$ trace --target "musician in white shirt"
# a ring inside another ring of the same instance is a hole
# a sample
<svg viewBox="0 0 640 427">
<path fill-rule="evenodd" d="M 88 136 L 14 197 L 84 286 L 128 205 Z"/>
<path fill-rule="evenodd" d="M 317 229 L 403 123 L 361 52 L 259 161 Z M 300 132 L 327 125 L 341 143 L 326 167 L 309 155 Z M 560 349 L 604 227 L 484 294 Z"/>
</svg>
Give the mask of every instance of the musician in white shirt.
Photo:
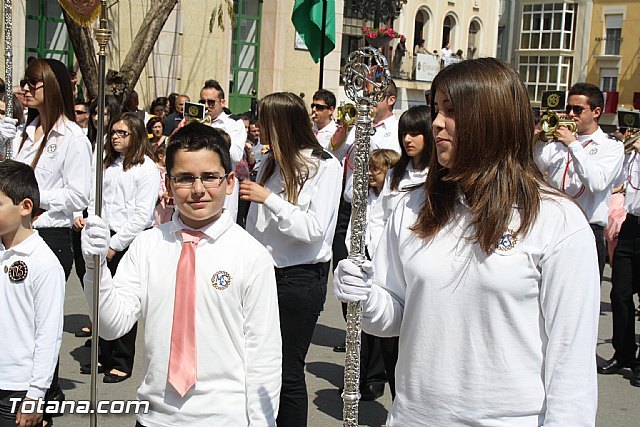
<svg viewBox="0 0 640 427">
<path fill-rule="evenodd" d="M 640 255 L 640 248 L 637 243 L 640 239 L 640 138 L 633 144 L 634 150 L 627 155 L 624 168 L 625 188 L 624 207 L 627 215 L 620 229 L 612 261 L 612 277 L 611 302 L 613 326 L 613 335 L 612 344 L 615 352 L 612 358 L 602 363 L 598 368 L 599 374 L 614 374 L 625 368 L 633 368 L 633 376 L 631 380 L 631 386 L 640 387 L 640 365 L 636 357 L 638 347 L 636 343 L 634 303 L 633 297 L 634 291 L 638 289 L 640 270 L 638 259 Z"/>
<path fill-rule="evenodd" d="M 541 140 L 535 145 L 534 159 L 549 184 L 574 199 L 583 210 L 594 233 L 598 252 L 598 262 L 601 280 L 604 268 L 606 253 L 603 232 L 608 220 L 610 195 L 620 176 L 624 159 L 623 146 L 617 139 L 610 138 L 598 127 L 598 120 L 604 108 L 604 100 L 602 92 L 597 86 L 587 83 L 577 83 L 570 89 L 566 109 L 568 116 L 576 122 L 577 136 L 564 126 L 559 127 L 556 138 L 548 143 Z"/>
<path fill-rule="evenodd" d="M 242 121 L 233 119 L 223 111 L 226 103 L 224 90 L 216 80 L 207 80 L 200 92 L 200 98 L 199 102 L 207 106 L 207 113 L 211 119 L 210 126 L 216 128 L 224 130 L 229 136 L 231 140 L 230 153 L 234 171 L 238 162 L 242 160 L 245 148 L 245 144 L 247 139 L 247 133 Z M 235 187 L 233 195 L 225 199 L 225 207 L 234 220 L 237 218 L 238 202 L 238 180 L 235 180 Z"/>
<path fill-rule="evenodd" d="M 308 125 L 308 115 L 304 101 L 294 94 L 281 92 L 268 95 L 261 100 L 259 108 L 262 143 L 270 146 L 270 152 L 263 160 L 256 181 L 243 181 L 240 190 L 241 198 L 252 202 L 247 219 L 247 230 L 270 251 L 275 263 L 283 350 L 283 380 L 277 426 L 305 427 L 307 423 L 308 396 L 305 381 L 304 362 L 315 326 L 325 300 L 333 234 L 336 222 L 342 176 L 340 164 L 333 156 L 322 149 Z"/>
<path fill-rule="evenodd" d="M 113 118 L 109 131 L 109 141 L 105 147 L 105 157 L 102 165 L 104 169 L 101 218 L 105 221 L 110 230 L 109 250 L 107 256 L 107 265 L 111 274 L 115 275 L 118 265 L 134 239 L 143 231 L 152 226 L 160 185 L 160 175 L 154 162 L 150 157 L 151 153 L 144 122 L 134 113 L 123 113 Z M 105 373 L 103 381 L 107 383 L 120 382 L 130 377 L 133 369 L 137 324 L 124 336 L 112 341 L 100 339 L 100 364 Z M 86 220 L 78 216 L 73 223 L 77 229 L 83 228 Z M 95 212 L 95 197 L 92 197 L 89 212 Z M 81 368 L 82 373 L 90 373 L 91 369 L 88 364 Z"/>
<path fill-rule="evenodd" d="M 432 84 L 432 111 L 435 146 L 425 187 L 410 192 L 398 203 L 389 221 L 371 265 L 365 264 L 362 271 L 349 260 L 341 261 L 334 275 L 334 292 L 340 301 L 363 301 L 363 330 L 383 336 L 399 336 L 399 355 L 396 371 L 397 392 L 386 422 L 388 427 L 431 425 L 563 426 L 567 425 L 594 426 L 597 404 L 595 361 L 600 295 L 594 238 L 584 215 L 572 201 L 543 182 L 532 157 L 534 125 L 526 88 L 511 66 L 489 57 L 452 64 L 438 74 Z"/>
<path fill-rule="evenodd" d="M 332 152 L 333 148 L 331 144 L 333 135 L 337 129 L 337 125 L 332 116 L 335 110 L 336 104 L 336 100 L 335 96 L 332 92 L 325 89 L 321 89 L 314 93 L 311 106 L 312 113 L 311 118 L 313 125 L 312 129 L 320 145 L 326 150 Z"/>
<path fill-rule="evenodd" d="M 113 278 L 107 273 L 100 276 L 100 334 L 112 340 L 127 333 L 140 317 L 145 321 L 144 342 L 143 379 L 138 391 L 138 399 L 150 401 L 150 412 L 137 414 L 139 426 L 274 426 L 278 407 L 281 378 L 281 343 L 273 262 L 267 250 L 237 225 L 227 212 L 223 212 L 224 199 L 232 193 L 234 176 L 228 149 L 221 131 L 199 123 L 192 123 L 175 132 L 166 154 L 168 189 L 177 209 L 171 221 L 141 233 L 131 245 Z M 109 246 L 109 228 L 99 217 L 88 217 L 82 237 L 83 254 L 87 263 L 85 294 L 87 301 L 93 301 L 93 254 L 100 255 L 104 270 Z M 185 322 L 173 322 L 180 310 L 192 316 L 189 330 L 196 341 L 188 348 L 195 352 L 195 366 L 177 366 L 179 373 L 195 375 L 195 382 L 182 394 L 170 380 L 174 357 L 171 348 L 182 341 L 172 331 L 185 329 Z M 177 279 L 185 242 L 182 233 L 199 234 L 201 239 L 195 244 L 195 294 L 189 311 L 177 304 L 178 290 L 184 290 Z"/>
</svg>

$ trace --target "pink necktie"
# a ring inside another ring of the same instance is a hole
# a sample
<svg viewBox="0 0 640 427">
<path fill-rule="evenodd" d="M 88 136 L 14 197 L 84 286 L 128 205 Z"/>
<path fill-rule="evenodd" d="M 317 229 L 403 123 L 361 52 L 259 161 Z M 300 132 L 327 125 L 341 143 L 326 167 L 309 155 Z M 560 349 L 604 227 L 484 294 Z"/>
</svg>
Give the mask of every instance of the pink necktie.
<svg viewBox="0 0 640 427">
<path fill-rule="evenodd" d="M 176 282 L 169 365 L 168 381 L 183 398 L 189 389 L 195 384 L 197 375 L 196 336 L 195 325 L 196 293 L 195 266 L 195 249 L 200 239 L 205 235 L 201 232 L 181 229 L 183 244 L 177 268 Z"/>
</svg>

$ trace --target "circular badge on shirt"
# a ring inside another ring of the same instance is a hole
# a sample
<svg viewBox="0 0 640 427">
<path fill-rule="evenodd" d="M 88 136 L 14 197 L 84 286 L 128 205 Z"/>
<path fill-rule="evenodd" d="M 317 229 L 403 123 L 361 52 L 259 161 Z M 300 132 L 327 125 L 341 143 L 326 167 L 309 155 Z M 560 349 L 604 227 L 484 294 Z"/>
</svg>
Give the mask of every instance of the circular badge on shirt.
<svg viewBox="0 0 640 427">
<path fill-rule="evenodd" d="M 213 287 L 219 290 L 224 290 L 228 288 L 231 284 L 232 279 L 229 273 L 225 271 L 218 271 L 211 277 L 211 283 Z"/>
<path fill-rule="evenodd" d="M 56 151 L 57 147 L 57 144 L 53 143 L 46 147 L 46 151 L 48 154 L 52 154 Z"/>
<path fill-rule="evenodd" d="M 518 241 L 518 240 L 513 229 L 508 229 L 501 237 L 499 241 L 496 246 L 496 250 L 501 251 L 508 251 L 514 248 Z"/>
<path fill-rule="evenodd" d="M 594 147 L 595 148 L 592 148 L 589 152 L 590 155 L 595 155 L 598 151 L 598 149 Z"/>
<path fill-rule="evenodd" d="M 22 261 L 16 261 L 12 263 L 8 270 L 8 275 L 11 282 L 18 282 L 23 281 L 26 279 L 28 272 L 28 268 L 26 263 Z"/>
</svg>

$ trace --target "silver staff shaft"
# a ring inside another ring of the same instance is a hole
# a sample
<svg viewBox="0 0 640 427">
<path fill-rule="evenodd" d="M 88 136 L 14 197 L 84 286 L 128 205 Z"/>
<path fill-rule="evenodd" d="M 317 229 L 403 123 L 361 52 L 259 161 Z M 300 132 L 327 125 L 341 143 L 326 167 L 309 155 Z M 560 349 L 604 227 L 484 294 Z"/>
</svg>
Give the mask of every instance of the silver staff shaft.
<svg viewBox="0 0 640 427">
<path fill-rule="evenodd" d="M 370 117 L 371 106 L 368 102 L 357 106 L 358 113 L 356 123 L 354 175 L 353 173 L 353 190 L 350 249 L 349 259 L 353 261 L 356 265 L 361 266 L 366 258 L 366 219 L 368 188 L 368 169 L 370 145 L 370 136 L 372 121 Z M 343 426 L 358 427 L 358 407 L 360 396 L 359 390 L 362 306 L 360 302 L 352 302 L 347 305 L 346 328 L 346 353 L 344 379 L 343 408 Z"/>
<path fill-rule="evenodd" d="M 4 27 L 5 49 L 5 76 L 6 96 L 5 109 L 7 117 L 13 117 L 13 95 L 12 91 L 13 87 L 13 62 L 12 39 L 12 0 L 4 0 Z M 13 141 L 7 141 L 5 148 L 6 149 L 5 158 L 10 159 L 12 158 Z"/>
<path fill-rule="evenodd" d="M 103 170 L 103 157 L 105 126 L 104 120 L 105 100 L 106 49 L 112 34 L 107 25 L 107 7 L 106 0 L 101 0 L 101 7 L 99 27 L 94 30 L 94 35 L 99 45 L 98 60 L 98 99 L 97 112 L 98 122 L 95 146 L 96 165 L 95 186 L 95 215 L 100 216 L 102 208 Z M 90 403 L 91 408 L 90 427 L 97 427 L 97 390 L 99 323 L 99 292 L 101 272 L 101 263 L 100 256 L 94 255 L 92 316 L 93 320 L 91 356 L 91 380 Z"/>
<path fill-rule="evenodd" d="M 386 60 L 379 50 L 368 47 L 351 52 L 345 66 L 343 77 L 345 92 L 357 107 L 353 184 L 350 249 L 349 259 L 360 267 L 366 259 L 365 247 L 366 237 L 366 216 L 368 193 L 368 169 L 372 121 L 370 115 L 372 107 L 384 99 L 390 76 Z M 343 426 L 348 427 L 358 427 L 358 407 L 360 396 L 359 390 L 362 311 L 361 303 L 348 303 L 347 309 L 346 342 L 346 353 L 344 377 L 343 410 Z"/>
</svg>

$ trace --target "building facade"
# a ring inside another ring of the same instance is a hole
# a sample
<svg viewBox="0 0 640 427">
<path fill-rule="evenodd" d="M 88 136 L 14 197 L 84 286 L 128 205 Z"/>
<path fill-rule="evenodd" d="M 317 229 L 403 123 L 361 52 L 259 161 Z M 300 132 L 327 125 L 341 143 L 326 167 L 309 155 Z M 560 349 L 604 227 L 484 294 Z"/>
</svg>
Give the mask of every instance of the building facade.
<svg viewBox="0 0 640 427">
<path fill-rule="evenodd" d="M 608 96 L 615 97 L 617 101 L 609 102 L 611 108 L 616 107 L 621 109 L 640 108 L 640 51 L 638 47 L 640 40 L 640 2 L 636 1 L 604 0 L 594 0 L 589 47 L 590 57 L 587 64 L 587 81 L 597 85 L 603 90 L 609 92 Z"/>
<path fill-rule="evenodd" d="M 204 80 L 217 79 L 226 90 L 228 106 L 235 112 L 248 111 L 252 100 L 276 91 L 288 91 L 305 95 L 305 101 L 311 103 L 311 96 L 319 87 L 319 65 L 314 62 L 293 27 L 291 16 L 295 0 L 234 0 L 234 22 L 225 14 L 222 30 L 215 21 L 215 10 L 226 0 L 180 0 L 170 15 L 136 86 L 142 106 L 149 105 L 154 98 L 176 92 L 197 99 Z M 430 81 L 415 80 L 413 47 L 423 38 L 427 49 L 438 52 L 448 41 L 453 51 L 462 50 L 464 59 L 496 55 L 498 23 L 501 2 L 487 0 L 408 0 L 397 17 L 386 23 L 407 38 L 407 52 L 401 63 L 403 72 L 396 81 L 400 92 L 397 108 L 402 109 L 414 104 L 424 103 L 424 91 L 430 87 Z M 57 0 L 14 0 L 13 19 L 14 84 L 21 77 L 29 56 L 57 58 L 73 67 L 76 62 Z M 351 11 L 354 0 L 336 0 L 336 47 L 325 59 L 322 87 L 331 90 L 342 100 L 345 96 L 341 86 L 340 74 L 349 52 L 365 44 L 360 27 L 372 23 L 354 16 Z M 109 1 L 109 26 L 113 33 L 107 55 L 107 69 L 119 69 L 127 54 L 146 13 L 154 4 L 154 0 L 142 0 L 133 2 Z M 398 40 L 394 40 L 384 52 L 392 60 Z"/>
</svg>

